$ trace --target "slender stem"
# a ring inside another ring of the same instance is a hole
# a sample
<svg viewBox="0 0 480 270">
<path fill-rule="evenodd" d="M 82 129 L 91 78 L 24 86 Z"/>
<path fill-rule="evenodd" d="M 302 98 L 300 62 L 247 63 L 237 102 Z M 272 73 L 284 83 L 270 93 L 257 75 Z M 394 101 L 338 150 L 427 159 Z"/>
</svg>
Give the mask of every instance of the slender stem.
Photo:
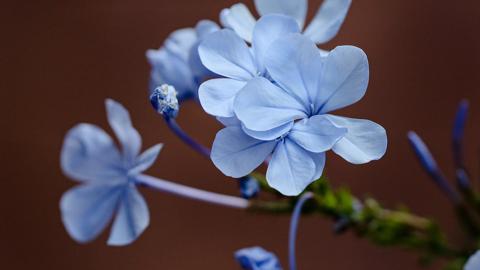
<svg viewBox="0 0 480 270">
<path fill-rule="evenodd" d="M 188 135 L 177 123 L 174 119 L 167 116 L 164 117 L 164 118 L 168 126 L 172 131 L 175 134 L 186 144 L 193 149 L 202 155 L 208 158 L 210 158 L 210 149 L 200 144 Z"/>
<path fill-rule="evenodd" d="M 291 219 L 289 235 L 289 256 L 290 270 L 296 270 L 295 246 L 296 242 L 296 237 L 298 229 L 298 225 L 302 210 L 302 208 L 305 203 L 305 202 L 314 197 L 314 193 L 308 192 L 303 194 L 297 202 L 293 211 Z"/>
<path fill-rule="evenodd" d="M 241 209 L 247 209 L 250 204 L 248 200 L 238 197 L 220 194 L 186 186 L 179 184 L 160 179 L 151 176 L 140 174 L 136 179 L 138 183 L 144 185 L 153 189 L 172 194 L 178 196 L 191 199 L 205 202 L 218 205 L 234 208 Z"/>
</svg>

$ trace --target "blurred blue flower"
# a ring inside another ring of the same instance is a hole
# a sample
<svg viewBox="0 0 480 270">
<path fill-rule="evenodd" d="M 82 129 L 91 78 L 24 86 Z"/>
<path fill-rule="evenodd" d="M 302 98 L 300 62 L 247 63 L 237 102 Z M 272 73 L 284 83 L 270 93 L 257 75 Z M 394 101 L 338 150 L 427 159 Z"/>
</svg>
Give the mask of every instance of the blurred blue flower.
<svg viewBox="0 0 480 270">
<path fill-rule="evenodd" d="M 322 4 L 311 22 L 304 31 L 304 34 L 317 44 L 322 44 L 331 40 L 338 32 L 346 16 L 352 0 L 324 0 Z M 308 0 L 254 0 L 257 12 L 262 16 L 269 14 L 280 14 L 289 16 L 295 19 L 300 29 L 304 28 L 308 7 Z M 249 10 L 244 4 L 238 3 L 229 8 L 223 10 L 220 15 L 220 20 L 223 26 L 234 30 L 240 37 L 249 42 L 251 42 L 255 39 L 254 34 L 254 26 L 256 20 Z"/>
<path fill-rule="evenodd" d="M 470 258 L 464 267 L 464 270 L 476 270 L 480 269 L 480 250 L 470 257 Z"/>
<path fill-rule="evenodd" d="M 126 245 L 131 243 L 145 230 L 149 223 L 149 214 L 147 204 L 136 188 L 136 176 L 147 169 L 153 164 L 162 148 L 161 144 L 155 145 L 140 155 L 141 143 L 141 137 L 137 131 L 132 125 L 128 111 L 120 104 L 112 100 L 106 100 L 106 106 L 108 121 L 122 147 L 122 151 L 120 152 L 111 137 L 103 130 L 97 126 L 85 123 L 79 124 L 70 130 L 66 135 L 61 153 L 61 168 L 67 176 L 81 183 L 80 185 L 71 189 L 64 194 L 60 202 L 62 220 L 67 231 L 73 239 L 81 243 L 89 242 L 97 237 L 108 225 L 113 218 L 114 220 L 108 243 L 110 245 Z"/>
<path fill-rule="evenodd" d="M 253 177 L 249 176 L 247 176 L 240 179 L 239 180 L 241 196 L 246 199 L 250 199 L 256 197 L 260 191 L 260 185 L 258 181 L 258 180 Z"/>
<path fill-rule="evenodd" d="M 214 22 L 206 20 L 202 20 L 196 25 L 195 29 L 191 28 L 180 29 L 172 33 L 167 39 L 162 47 L 157 50 L 148 50 L 146 54 L 148 60 L 151 66 L 150 79 L 150 92 L 152 92 L 158 87 L 164 84 L 172 85 L 179 93 L 179 99 L 183 100 L 190 97 L 196 98 L 198 87 L 203 80 L 213 75 L 209 70 L 204 67 L 199 58 L 198 53 L 198 44 L 209 34 L 219 30 L 219 26 Z"/>
<path fill-rule="evenodd" d="M 150 96 L 150 101 L 155 110 L 160 114 L 170 118 L 174 118 L 178 115 L 179 107 L 177 96 L 177 93 L 174 87 L 170 85 L 165 84 L 156 88 Z"/>
<path fill-rule="evenodd" d="M 259 77 L 250 80 L 237 94 L 233 104 L 228 105 L 228 110 L 232 110 L 239 121 L 234 121 L 218 132 L 213 145 L 211 158 L 216 166 L 226 175 L 237 178 L 248 174 L 257 167 L 272 153 L 266 176 L 269 185 L 285 195 L 298 195 L 312 182 L 321 176 L 325 163 L 325 152 L 331 149 L 348 161 L 354 164 L 361 164 L 381 158 L 386 151 L 387 141 L 385 129 L 372 121 L 334 116 L 327 113 L 355 103 L 363 97 L 367 87 L 369 74 L 367 57 L 359 48 L 348 46 L 337 47 L 326 57 L 322 57 L 315 44 L 307 38 L 299 34 L 290 34 L 274 42 L 265 53 L 265 65 L 271 79 Z M 212 107 L 218 107 L 213 94 L 210 102 L 201 102 L 207 112 L 213 112 Z M 218 91 L 228 91 L 224 84 Z M 219 103 L 223 98 L 218 94 Z"/>
<path fill-rule="evenodd" d="M 279 262 L 277 257 L 272 253 L 267 251 L 260 247 L 250 247 L 252 248 L 247 248 L 239 250 L 234 254 L 236 259 L 244 270 L 280 270 L 282 269 Z"/>
</svg>

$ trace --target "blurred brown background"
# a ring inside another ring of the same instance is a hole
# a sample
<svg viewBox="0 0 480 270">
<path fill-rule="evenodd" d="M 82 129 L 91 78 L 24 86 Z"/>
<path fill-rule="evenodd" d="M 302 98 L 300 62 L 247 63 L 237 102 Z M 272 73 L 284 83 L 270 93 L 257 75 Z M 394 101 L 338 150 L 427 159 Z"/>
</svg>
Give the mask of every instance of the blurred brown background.
<svg viewBox="0 0 480 270">
<path fill-rule="evenodd" d="M 61 224 L 58 207 L 59 197 L 75 183 L 63 176 L 59 168 L 59 154 L 64 133 L 78 122 L 92 122 L 107 128 L 103 104 L 105 98 L 110 97 L 122 102 L 131 112 L 135 125 L 143 135 L 145 147 L 161 141 L 167 144 L 151 174 L 197 187 L 232 194 L 237 192 L 235 181 L 224 177 L 212 164 L 181 144 L 169 131 L 150 107 L 146 94 L 149 67 L 144 56 L 144 50 L 160 46 L 169 33 L 178 28 L 192 26 L 200 19 L 216 19 L 220 10 L 237 1 L 187 0 L 168 1 L 162 0 L 31 1 L 2 0 L 0 11 L 0 46 L 1 144 L 2 184 L 0 190 L 0 269 L 239 269 L 231 254 L 239 248 L 260 245 L 277 253 L 286 267 L 288 217 L 255 215 L 198 203 L 144 190 L 151 212 L 151 225 L 138 241 L 126 248 L 110 248 L 105 245 L 106 235 L 89 245 L 78 245 L 69 238 Z M 371 81 L 367 96 L 359 103 L 344 110 L 340 114 L 371 119 L 386 127 L 389 134 L 389 151 L 383 160 L 362 166 L 353 166 L 333 155 L 328 156 L 327 173 L 336 187 L 347 185 L 358 195 L 371 194 L 391 208 L 402 202 L 417 213 L 436 218 L 449 233 L 449 238 L 461 243 L 464 234 L 459 230 L 449 203 L 422 171 L 413 156 L 405 138 L 406 132 L 413 128 L 426 140 L 449 176 L 453 174 L 449 140 L 453 116 L 458 102 L 463 98 L 470 99 L 472 106 L 467 134 L 468 164 L 478 177 L 478 151 L 480 142 L 480 2 L 475 0 L 452 1 L 416 0 L 356 0 L 339 34 L 327 47 L 343 44 L 357 45 L 367 52 L 371 66 Z M 395 248 L 380 248 L 350 234 L 336 236 L 331 233 L 332 222 L 318 217 L 309 217 L 302 220 L 298 246 L 299 270 L 384 269 L 396 270 L 417 269 L 417 255 Z M 192 103 L 182 107 L 179 122 L 204 143 L 209 144 L 219 126 L 214 120 L 203 114 L 200 107 Z M 321 1 L 310 1 L 310 13 L 317 9 Z M 440 270 L 441 262 L 431 268 Z"/>
</svg>

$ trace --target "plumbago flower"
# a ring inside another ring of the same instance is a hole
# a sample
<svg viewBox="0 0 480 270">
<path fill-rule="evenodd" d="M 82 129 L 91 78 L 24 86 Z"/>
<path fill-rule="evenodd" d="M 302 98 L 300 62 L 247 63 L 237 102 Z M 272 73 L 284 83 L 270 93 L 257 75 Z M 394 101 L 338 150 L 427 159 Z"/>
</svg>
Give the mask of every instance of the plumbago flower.
<svg viewBox="0 0 480 270">
<path fill-rule="evenodd" d="M 191 28 L 186 28 L 180 29 L 172 33 L 167 39 L 162 47 L 157 50 L 148 50 L 146 54 L 148 60 L 151 66 L 150 79 L 150 93 L 159 86 L 165 84 L 173 85 L 179 93 L 180 99 L 191 97 L 197 98 L 197 88 L 204 79 L 213 75 L 209 70 L 204 67 L 199 58 L 198 51 L 198 45 L 207 35 L 220 29 L 216 23 L 208 20 L 202 20 L 196 25 L 195 29 Z"/>
<path fill-rule="evenodd" d="M 211 157 L 215 165 L 225 174 L 232 177 L 240 177 L 250 173 L 272 154 L 267 173 L 268 184 L 285 195 L 298 195 L 312 182 L 321 176 L 325 163 L 325 152 L 331 149 L 351 163 L 360 164 L 381 158 L 386 151 L 387 139 L 385 130 L 379 125 L 371 121 L 334 116 L 327 113 L 355 103 L 363 97 L 367 88 L 369 74 L 367 57 L 361 49 L 351 46 L 339 46 L 329 53 L 327 57 L 322 57 L 320 52 L 311 40 L 297 33 L 274 39 L 264 52 L 263 62 L 267 73 L 264 77 L 252 77 L 242 88 L 231 90 L 232 79 L 217 79 L 216 87 L 201 87 L 200 98 L 202 105 L 207 112 L 220 117 L 231 116 L 230 121 L 223 121 L 226 127 L 218 132 L 213 145 Z M 217 45 L 219 53 L 202 56 L 202 43 L 200 53 L 205 66 L 210 67 L 217 60 L 216 71 L 225 70 L 234 75 L 242 74 L 247 69 L 241 68 L 253 65 L 253 59 L 248 53 L 228 62 L 217 56 L 226 51 L 230 51 L 230 55 L 239 56 L 243 47 L 227 41 Z M 203 91 L 208 91 L 210 95 L 202 95 Z M 208 81 L 201 86 L 212 85 Z M 269 39 L 267 31 L 264 38 Z M 257 25 L 262 23 L 263 17 Z M 217 35 L 220 31 L 211 35 Z"/>
<path fill-rule="evenodd" d="M 149 211 L 146 203 L 136 187 L 136 178 L 153 164 L 163 145 L 157 144 L 139 155 L 141 147 L 141 137 L 137 131 L 132 125 L 128 111 L 120 104 L 112 100 L 106 100 L 106 106 L 108 121 L 122 147 L 121 153 L 117 148 L 111 137 L 103 129 L 91 124 L 80 124 L 70 130 L 66 136 L 61 153 L 61 166 L 64 173 L 71 178 L 78 181 L 82 184 L 64 193 L 60 203 L 63 222 L 67 231 L 74 240 L 83 243 L 88 242 L 96 238 L 108 225 L 114 217 L 114 221 L 108 242 L 109 245 L 126 245 L 132 242 L 145 230 L 149 223 Z"/>
<path fill-rule="evenodd" d="M 322 44 L 331 40 L 338 32 L 345 18 L 351 4 L 351 0 L 324 0 L 321 6 L 314 17 L 311 23 L 304 29 L 304 34 L 317 44 Z M 280 14 L 289 16 L 295 19 L 300 29 L 304 28 L 308 7 L 308 0 L 256 0 L 254 1 L 257 12 L 262 16 L 270 14 Z M 254 17 L 244 4 L 238 3 L 229 8 L 222 10 L 220 16 L 220 20 L 223 26 L 232 29 L 242 38 L 248 42 L 252 42 L 255 38 L 253 33 L 254 26 L 256 21 Z"/>
<path fill-rule="evenodd" d="M 466 264 L 464 268 L 464 270 L 476 270 L 480 269 L 480 251 L 478 251 L 473 255 L 472 255 Z"/>
</svg>

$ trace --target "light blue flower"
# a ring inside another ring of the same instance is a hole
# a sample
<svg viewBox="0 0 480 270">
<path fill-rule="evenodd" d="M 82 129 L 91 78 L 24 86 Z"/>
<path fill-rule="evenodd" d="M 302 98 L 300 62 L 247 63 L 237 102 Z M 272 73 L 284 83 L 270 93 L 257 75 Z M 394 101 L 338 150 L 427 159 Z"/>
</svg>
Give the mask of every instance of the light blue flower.
<svg viewBox="0 0 480 270">
<path fill-rule="evenodd" d="M 199 58 L 198 53 L 198 44 L 209 34 L 219 30 L 219 26 L 214 22 L 206 20 L 202 20 L 196 25 L 195 29 L 191 28 L 180 29 L 172 33 L 167 39 L 162 47 L 157 50 L 148 50 L 146 54 L 148 60 L 151 65 L 150 82 L 150 91 L 152 92 L 158 87 L 164 84 L 168 84 L 174 86 L 179 93 L 180 99 L 197 96 L 198 87 L 204 79 L 213 75 L 209 70 L 204 67 Z"/>
<path fill-rule="evenodd" d="M 236 259 L 244 270 L 280 270 L 282 269 L 279 262 L 277 257 L 272 253 L 267 251 L 260 247 L 250 247 L 252 248 L 247 248 L 239 250 L 234 254 Z"/>
<path fill-rule="evenodd" d="M 369 74 L 367 57 L 361 49 L 350 46 L 337 47 L 326 57 L 322 57 L 314 43 L 300 34 L 290 34 L 274 42 L 267 50 L 264 62 L 271 79 L 260 77 L 252 79 L 239 91 L 230 107 L 239 121 L 227 123 L 225 128 L 218 132 L 213 145 L 211 157 L 213 162 L 225 175 L 238 178 L 248 174 L 262 163 L 268 157 L 272 155 L 267 172 L 268 184 L 285 195 L 298 195 L 313 181 L 321 176 L 325 163 L 325 152 L 331 149 L 346 160 L 354 164 L 362 164 L 381 158 L 386 151 L 387 141 L 385 129 L 372 121 L 334 116 L 327 113 L 355 103 L 365 95 Z M 202 104 L 207 112 L 213 112 L 209 106 L 216 106 L 212 97 L 212 102 Z M 218 91 L 231 91 L 224 86 L 219 85 Z M 219 102 L 223 101 L 220 94 Z"/>
<path fill-rule="evenodd" d="M 61 153 L 61 168 L 67 176 L 81 183 L 64 194 L 60 202 L 61 213 L 63 222 L 67 231 L 73 239 L 81 243 L 92 241 L 106 228 L 112 219 L 114 220 L 108 243 L 110 245 L 126 245 L 131 243 L 145 230 L 149 223 L 149 214 L 147 204 L 136 187 L 136 176 L 147 169 L 153 164 L 162 147 L 161 143 L 156 145 L 139 155 L 141 147 L 141 137 L 137 131 L 132 125 L 128 111 L 120 104 L 112 100 L 106 100 L 106 106 L 108 121 L 122 147 L 122 151 L 118 150 L 112 138 L 103 130 L 95 125 L 83 123 L 72 128 L 66 135 Z"/>
<path fill-rule="evenodd" d="M 298 25 L 294 19 L 283 15 L 268 15 L 263 17 L 256 23 L 253 35 L 253 40 L 251 49 L 234 31 L 228 29 L 224 29 L 216 32 L 208 36 L 199 46 L 199 52 L 202 63 L 213 72 L 226 78 L 213 79 L 205 82 L 199 87 L 199 99 L 205 111 L 210 114 L 222 117 L 234 117 L 233 104 L 237 92 L 245 86 L 247 82 L 259 76 L 268 76 L 264 61 L 265 55 L 272 42 L 288 34 L 301 32 Z"/>
<path fill-rule="evenodd" d="M 338 32 L 345 18 L 351 4 L 351 0 L 324 0 L 321 6 L 314 17 L 311 23 L 304 29 L 304 34 L 317 44 L 322 44 L 331 40 Z M 262 16 L 269 14 L 281 14 L 289 16 L 295 19 L 299 25 L 300 29 L 304 28 L 308 7 L 308 0 L 254 0 L 257 12 Z M 253 32 L 256 19 L 244 4 L 238 3 L 229 8 L 222 11 L 220 15 L 220 20 L 223 26 L 232 29 L 241 37 L 246 41 L 251 42 L 255 39 Z"/>
<path fill-rule="evenodd" d="M 470 257 L 470 258 L 466 264 L 464 268 L 464 270 L 476 270 L 480 269 L 480 250 Z"/>
</svg>

